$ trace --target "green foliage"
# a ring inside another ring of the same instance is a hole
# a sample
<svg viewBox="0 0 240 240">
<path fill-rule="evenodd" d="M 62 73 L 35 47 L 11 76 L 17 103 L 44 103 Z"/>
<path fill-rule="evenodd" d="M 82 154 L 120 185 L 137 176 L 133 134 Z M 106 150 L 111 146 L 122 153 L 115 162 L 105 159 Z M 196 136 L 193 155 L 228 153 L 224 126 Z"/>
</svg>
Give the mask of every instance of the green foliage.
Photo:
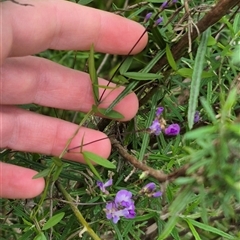
<svg viewBox="0 0 240 240">
<path fill-rule="evenodd" d="M 94 98 L 95 104 L 97 105 L 99 100 L 99 96 L 98 81 L 97 73 L 95 68 L 94 51 L 94 46 L 92 45 L 90 49 L 89 62 L 89 74 L 92 82 L 92 86 Z"/>
<path fill-rule="evenodd" d="M 205 55 L 207 48 L 207 44 L 210 33 L 210 28 L 204 32 L 201 40 L 199 45 L 195 60 L 194 67 L 191 84 L 190 90 L 190 94 L 188 108 L 188 125 L 190 129 L 193 127 L 194 121 L 194 115 L 196 111 L 197 107 L 198 98 L 201 84 L 200 85 L 202 73 L 204 67 L 205 59 Z"/>
<path fill-rule="evenodd" d="M 68 67 L 83 71 L 87 61 L 93 89 L 95 104 L 88 115 L 33 105 L 20 106 L 42 114 L 60 118 L 65 120 L 97 129 L 96 120 L 102 119 L 97 114 L 114 120 L 104 128 L 106 134 L 121 144 L 129 155 L 155 170 L 169 177 L 165 180 L 161 181 L 153 177 L 150 171 L 145 171 L 129 163 L 126 157 L 114 148 L 108 160 L 90 152 L 83 150 L 81 141 L 77 154 L 82 154 L 87 164 L 81 164 L 61 158 L 4 149 L 0 152 L 0 160 L 35 169 L 39 172 L 34 178 L 45 177 L 46 187 L 42 195 L 30 200 L 16 200 L 0 199 L 0 239 L 52 239 L 56 240 L 77 239 L 90 239 L 86 231 L 92 234 L 91 230 L 101 239 L 200 239 L 204 240 L 215 239 L 240 239 L 240 156 L 239 152 L 240 140 L 239 56 L 240 18 L 237 7 L 231 10 L 216 23 L 198 36 L 178 59 L 174 54 L 174 48 L 181 39 L 195 28 L 197 24 L 212 8 L 215 1 L 199 1 L 188 1 L 191 18 L 186 18 L 186 12 L 181 1 L 160 13 L 164 20 L 162 25 L 152 29 L 154 19 L 147 23 L 149 40 L 146 50 L 135 56 L 129 56 L 121 66 L 122 56 L 109 56 L 105 59 L 104 54 L 94 53 L 93 45 L 89 53 L 83 52 L 48 50 L 38 55 Z M 161 198 L 150 198 L 139 195 L 135 203 L 137 215 L 134 219 L 121 219 L 116 225 L 107 219 L 104 210 L 107 201 L 111 200 L 119 189 L 126 189 L 137 195 L 143 186 L 150 182 L 155 182 L 164 194 Z M 96 1 L 82 0 L 77 3 L 113 12 L 142 23 L 147 12 L 158 13 L 160 5 L 165 1 L 150 0 L 141 4 L 136 0 L 126 6 L 124 1 Z M 113 90 L 109 87 L 99 86 L 98 76 L 109 80 L 114 72 L 120 66 L 119 71 L 114 78 L 118 84 L 123 80 L 127 88 L 105 109 L 99 107 L 99 88 Z M 124 117 L 112 108 L 133 90 L 141 101 L 139 111 L 135 119 L 125 123 L 115 122 Z M 155 118 L 155 112 L 158 105 L 165 108 L 162 118 L 164 124 L 178 123 L 181 127 L 181 134 L 172 138 L 161 133 L 158 137 L 150 135 L 147 129 Z M 96 179 L 106 182 L 109 178 L 113 178 L 113 185 L 108 190 L 111 194 L 107 197 L 96 187 Z M 200 111 L 200 121 L 194 124 L 194 113 Z"/>
<path fill-rule="evenodd" d="M 59 213 L 51 217 L 43 226 L 42 230 L 46 230 L 54 226 L 60 222 L 64 216 L 65 214 L 66 213 L 62 212 L 60 213 Z"/>
</svg>

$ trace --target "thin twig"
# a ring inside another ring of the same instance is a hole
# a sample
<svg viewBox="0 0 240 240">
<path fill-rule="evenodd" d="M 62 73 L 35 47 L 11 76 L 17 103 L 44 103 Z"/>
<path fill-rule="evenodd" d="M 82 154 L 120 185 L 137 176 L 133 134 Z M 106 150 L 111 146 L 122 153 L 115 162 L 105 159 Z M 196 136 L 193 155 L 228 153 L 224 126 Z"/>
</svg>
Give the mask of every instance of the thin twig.
<svg viewBox="0 0 240 240">
<path fill-rule="evenodd" d="M 111 142 L 113 146 L 119 153 L 123 158 L 129 162 L 136 168 L 141 170 L 145 172 L 156 179 L 160 182 L 172 181 L 181 176 L 187 175 L 186 174 L 186 172 L 189 166 L 188 164 L 173 172 L 169 174 L 166 174 L 162 171 L 154 169 L 148 166 L 142 162 L 137 160 L 134 156 L 130 155 L 124 147 L 115 139 L 110 138 Z"/>
</svg>

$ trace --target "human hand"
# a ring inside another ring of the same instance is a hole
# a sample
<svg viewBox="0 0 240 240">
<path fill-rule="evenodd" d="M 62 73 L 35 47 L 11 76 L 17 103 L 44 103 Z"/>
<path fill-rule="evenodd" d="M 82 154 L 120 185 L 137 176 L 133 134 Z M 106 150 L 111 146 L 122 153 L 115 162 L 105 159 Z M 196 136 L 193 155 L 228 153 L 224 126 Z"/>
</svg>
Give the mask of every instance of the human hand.
<svg viewBox="0 0 240 240">
<path fill-rule="evenodd" d="M 50 155 L 59 156 L 69 139 L 77 129 L 78 125 L 55 118 L 41 115 L 16 107 L 16 105 L 32 103 L 57 108 L 86 112 L 90 110 L 94 102 L 91 86 L 91 82 L 88 74 L 67 68 L 45 59 L 28 55 L 39 53 L 47 49 L 66 50 L 88 50 L 93 43 L 96 51 L 117 54 L 127 54 L 144 30 L 141 25 L 113 14 L 75 4 L 70 2 L 57 0 L 38 0 L 32 1 L 24 0 L 24 3 L 29 3 L 35 6 L 21 6 L 8 1 L 0 3 L 2 10 L 0 38 L 2 40 L 0 46 L 0 63 L 1 67 L 0 90 L 1 94 L 0 101 L 0 147 L 29 152 L 35 152 Z M 31 198 L 40 194 L 44 187 L 44 178 L 32 179 L 37 171 L 5 163 L 0 163 L 0 197 L 9 198 Z M 125 120 L 129 120 L 136 114 L 138 107 L 138 101 L 135 94 L 131 93 L 113 108 L 124 116 Z M 68 148 L 78 146 L 84 134 L 84 142 L 90 142 L 107 136 L 103 133 L 82 127 Z M 111 145 L 109 139 L 86 145 L 83 150 L 91 151 L 106 158 L 110 155 Z M 106 108 L 124 88 L 117 88 L 106 96 L 100 107 Z M 81 162 L 83 161 L 81 154 L 66 153 L 63 158 Z M 147 41 L 147 36 L 145 35 L 132 53 L 138 52 L 143 49 Z M 107 81 L 99 78 L 99 85 L 106 85 Z M 100 89 L 100 94 L 104 91 Z"/>
</svg>

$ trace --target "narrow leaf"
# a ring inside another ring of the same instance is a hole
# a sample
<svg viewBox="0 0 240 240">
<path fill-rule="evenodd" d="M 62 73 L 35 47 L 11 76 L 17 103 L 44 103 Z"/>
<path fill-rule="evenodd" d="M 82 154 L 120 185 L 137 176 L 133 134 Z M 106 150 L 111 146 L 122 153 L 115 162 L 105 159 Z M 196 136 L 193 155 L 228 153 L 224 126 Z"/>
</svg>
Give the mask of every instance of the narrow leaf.
<svg viewBox="0 0 240 240">
<path fill-rule="evenodd" d="M 187 77 L 192 78 L 193 74 L 193 69 L 187 68 L 182 68 L 178 70 L 177 69 L 176 73 L 184 77 Z M 201 74 L 201 78 L 204 78 L 202 79 L 213 77 L 215 75 L 213 71 L 203 71 Z"/>
<path fill-rule="evenodd" d="M 98 112 L 105 116 L 109 118 L 116 119 L 123 119 L 124 117 L 122 114 L 114 110 L 112 110 L 109 112 L 107 112 L 107 109 L 101 108 L 96 109 L 98 110 Z"/>
<path fill-rule="evenodd" d="M 134 81 L 136 82 L 130 82 L 125 88 L 121 94 L 119 94 L 117 98 L 111 103 L 106 112 L 110 112 L 118 102 L 119 102 L 127 95 L 138 85 L 138 81 Z M 161 51 L 159 51 L 156 55 L 142 71 L 142 73 L 146 73 L 150 71 L 152 68 L 158 61 L 163 55 L 164 57 L 165 51 L 163 50 Z"/>
<path fill-rule="evenodd" d="M 177 65 L 175 61 L 169 46 L 167 43 L 166 48 L 166 53 L 167 59 L 169 63 L 169 64 L 175 72 L 176 70 L 177 72 Z"/>
<path fill-rule="evenodd" d="M 57 166 L 57 167 L 53 175 L 53 181 L 56 181 L 61 173 L 63 169 L 63 165 L 61 166 Z"/>
<path fill-rule="evenodd" d="M 207 48 L 207 44 L 210 33 L 210 28 L 203 33 L 199 47 L 197 53 L 195 61 L 192 79 L 191 84 L 190 94 L 188 110 L 188 125 L 190 129 L 193 127 L 194 121 L 194 117 L 197 106 L 200 89 L 201 77 L 203 70 L 205 59 L 205 55 Z"/>
<path fill-rule="evenodd" d="M 96 176 L 98 180 L 102 181 L 102 179 L 98 172 L 94 166 L 89 158 L 85 155 L 84 154 L 83 152 L 84 159 L 94 175 Z"/>
<path fill-rule="evenodd" d="M 98 164 L 99 165 L 100 165 L 106 168 L 114 169 L 117 167 L 114 164 L 110 162 L 106 159 L 98 155 L 88 151 L 85 151 L 81 154 L 83 154 L 83 156 Z"/>
<path fill-rule="evenodd" d="M 122 75 L 131 79 L 143 81 L 159 79 L 163 78 L 162 77 L 162 75 L 158 74 L 150 73 L 134 72 L 126 72 L 122 74 Z"/>
<path fill-rule="evenodd" d="M 45 236 L 43 232 L 41 232 L 32 240 L 47 240 L 47 238 Z"/>
<path fill-rule="evenodd" d="M 51 217 L 44 225 L 42 229 L 42 230 L 46 230 L 54 226 L 60 222 L 64 216 L 65 214 L 66 213 L 63 212 L 59 213 Z"/>
<path fill-rule="evenodd" d="M 95 68 L 94 55 L 94 48 L 93 43 L 90 49 L 89 62 L 88 61 L 89 65 L 89 71 L 90 77 L 92 84 L 93 93 L 96 106 L 98 103 L 99 97 L 98 84 L 98 80 L 97 73 Z"/>
<path fill-rule="evenodd" d="M 187 223 L 195 239 L 196 240 L 201 240 L 200 236 L 199 235 L 196 230 L 192 224 L 188 219 L 184 219 Z"/>
<path fill-rule="evenodd" d="M 201 229 L 202 229 L 207 232 L 211 232 L 223 237 L 225 238 L 223 239 L 235 239 L 235 238 L 227 233 L 224 232 L 218 229 L 208 225 L 206 225 L 202 223 L 196 221 L 192 219 L 188 219 L 189 222 L 196 227 L 200 228 Z"/>
<path fill-rule="evenodd" d="M 132 56 L 128 56 L 127 58 L 122 65 L 119 70 L 119 72 L 122 76 L 125 72 L 127 72 L 133 60 L 133 57 Z"/>
<path fill-rule="evenodd" d="M 51 169 L 50 168 L 46 168 L 48 169 L 45 169 L 42 171 L 33 176 L 33 179 L 41 178 L 42 177 L 46 177 L 49 173 Z"/>
</svg>

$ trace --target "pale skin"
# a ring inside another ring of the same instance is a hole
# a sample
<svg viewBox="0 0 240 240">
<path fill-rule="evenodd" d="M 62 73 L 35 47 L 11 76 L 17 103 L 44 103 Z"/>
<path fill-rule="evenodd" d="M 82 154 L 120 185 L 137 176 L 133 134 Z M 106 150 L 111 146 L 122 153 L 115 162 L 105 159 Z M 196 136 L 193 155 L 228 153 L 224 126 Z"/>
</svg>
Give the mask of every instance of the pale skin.
<svg viewBox="0 0 240 240">
<path fill-rule="evenodd" d="M 35 5 L 26 7 L 9 2 L 0 3 L 1 16 L 0 21 L 2 28 L 0 32 L 0 105 L 0 148 L 7 148 L 19 151 L 34 152 L 48 155 L 59 156 L 64 148 L 68 139 L 73 135 L 78 125 L 59 119 L 42 115 L 21 109 L 16 105 L 32 103 L 56 108 L 86 112 L 90 110 L 94 102 L 92 92 L 90 79 L 88 74 L 67 68 L 42 58 L 31 56 L 47 49 L 66 50 L 88 50 L 93 43 L 95 47 L 95 51 L 122 55 L 127 54 L 144 30 L 140 24 L 109 13 L 60 0 L 24 0 L 24 3 L 29 3 Z M 42 193 L 45 183 L 43 178 L 31 179 L 37 172 L 33 170 L 5 163 L 0 162 L 0 198 L 32 198 Z M 123 115 L 125 121 L 133 118 L 138 109 L 138 101 L 135 94 L 131 93 L 114 108 Z M 78 146 L 84 134 L 84 143 L 107 137 L 104 133 L 81 127 L 78 133 L 71 143 L 70 147 Z M 84 150 L 91 151 L 106 158 L 110 155 L 111 147 L 110 140 L 106 139 L 85 146 Z M 123 89 L 122 87 L 105 94 L 105 98 L 101 106 L 106 108 Z M 75 161 L 83 162 L 81 154 L 68 153 L 63 157 Z M 134 50 L 133 54 L 142 50 L 147 42 L 147 35 L 145 35 Z M 100 85 L 106 85 L 107 81 L 99 78 Z M 100 93 L 104 90 L 100 89 Z"/>
</svg>

